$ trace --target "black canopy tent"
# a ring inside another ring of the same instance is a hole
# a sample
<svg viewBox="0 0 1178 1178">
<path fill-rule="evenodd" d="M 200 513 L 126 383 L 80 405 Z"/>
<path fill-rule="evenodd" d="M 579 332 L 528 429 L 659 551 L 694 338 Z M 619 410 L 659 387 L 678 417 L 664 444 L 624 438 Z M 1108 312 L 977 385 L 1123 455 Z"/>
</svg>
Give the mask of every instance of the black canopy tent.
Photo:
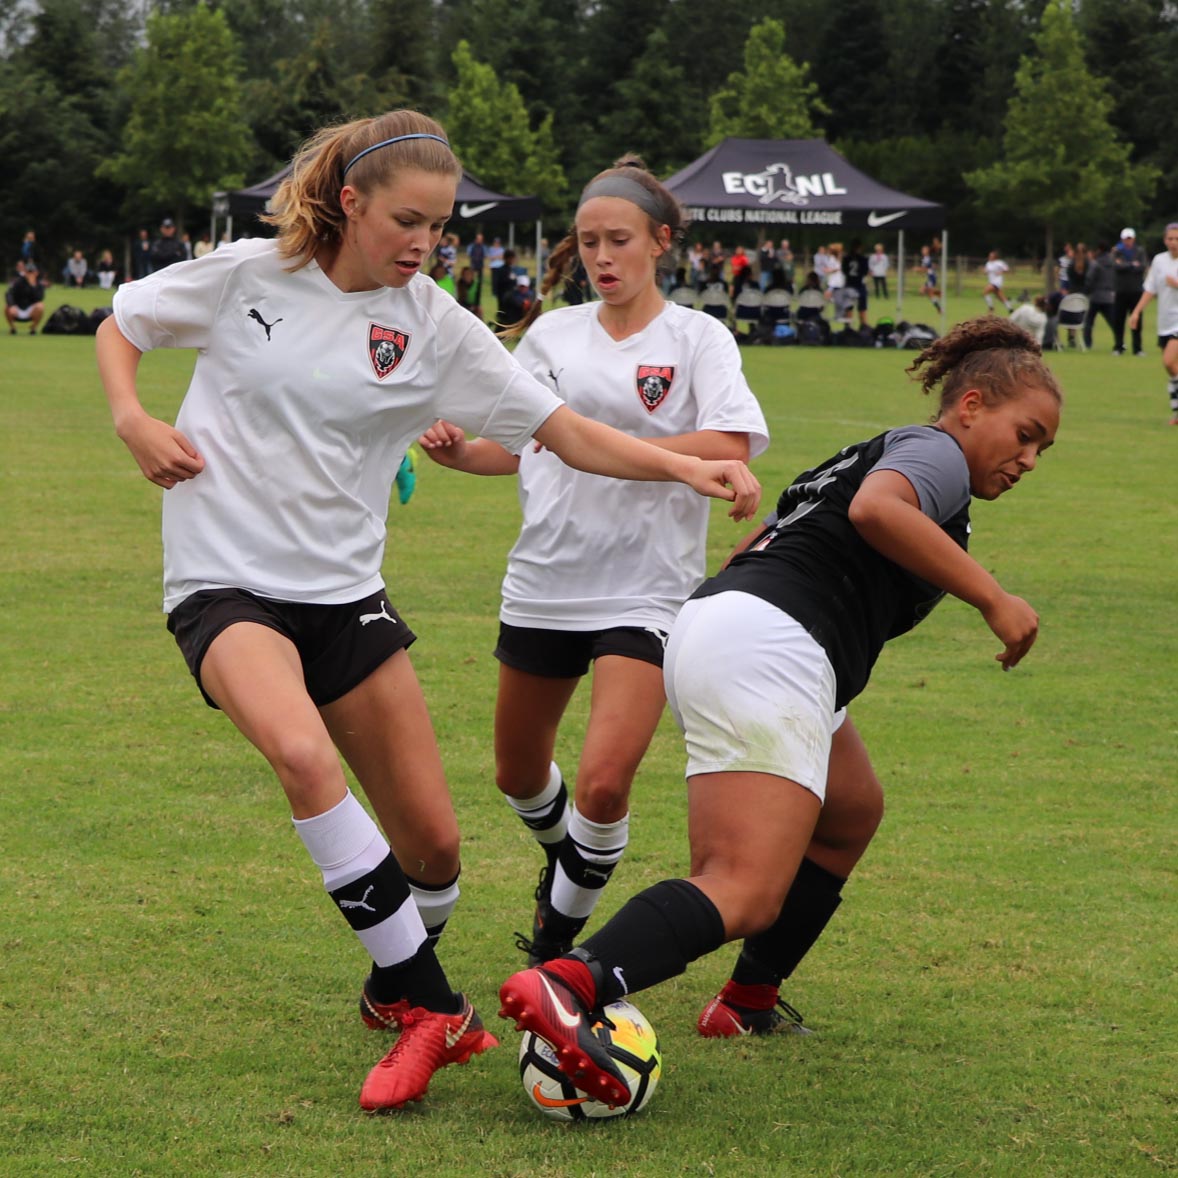
<svg viewBox="0 0 1178 1178">
<path fill-rule="evenodd" d="M 535 196 L 518 196 L 499 193 L 484 186 L 464 171 L 458 186 L 451 222 L 473 223 L 483 221 L 514 223 L 528 221 L 537 222 L 537 252 L 541 235 L 542 202 Z M 224 219 L 231 238 L 234 219 L 255 218 L 266 210 L 267 203 L 292 169 L 289 164 L 276 174 L 252 186 L 238 190 L 214 193 L 212 212 L 212 241 L 217 241 L 216 228 L 219 217 Z"/>
<path fill-rule="evenodd" d="M 899 231 L 897 300 L 903 304 L 904 230 L 931 230 L 940 232 L 942 283 L 947 255 L 944 206 L 891 189 L 852 166 L 824 140 L 767 140 L 729 137 L 663 182 L 688 209 L 696 225 L 759 225 L 769 230 L 803 228 Z"/>
</svg>

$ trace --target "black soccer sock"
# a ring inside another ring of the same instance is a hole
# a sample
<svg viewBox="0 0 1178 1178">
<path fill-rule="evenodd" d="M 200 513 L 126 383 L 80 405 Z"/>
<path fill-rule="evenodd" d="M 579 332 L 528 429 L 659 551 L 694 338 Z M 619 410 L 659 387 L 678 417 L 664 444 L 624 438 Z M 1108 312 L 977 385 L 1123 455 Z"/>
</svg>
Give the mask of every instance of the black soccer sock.
<svg viewBox="0 0 1178 1178">
<path fill-rule="evenodd" d="M 1178 376 L 1169 377 L 1168 386 L 1168 391 L 1170 407 L 1173 413 L 1178 413 Z"/>
<path fill-rule="evenodd" d="M 745 940 L 732 973 L 732 980 L 743 985 L 779 985 L 784 978 L 789 977 L 819 937 L 841 902 L 841 889 L 846 880 L 826 870 L 807 858 L 803 858 L 777 919 L 769 928 Z"/>
<path fill-rule="evenodd" d="M 413 957 L 407 961 L 384 967 L 373 965 L 365 988 L 371 1000 L 388 1005 L 406 998 L 413 1007 L 419 1006 L 431 1011 L 449 1014 L 457 1013 L 462 1007 L 461 996 L 453 991 L 431 945 L 426 941 Z"/>
<path fill-rule="evenodd" d="M 719 947 L 726 940 L 723 919 L 710 898 L 688 880 L 677 879 L 659 882 L 629 900 L 603 928 L 587 939 L 573 955 L 595 958 L 602 975 L 596 979 L 598 1004 L 604 1005 L 684 972 L 689 963 Z"/>
</svg>

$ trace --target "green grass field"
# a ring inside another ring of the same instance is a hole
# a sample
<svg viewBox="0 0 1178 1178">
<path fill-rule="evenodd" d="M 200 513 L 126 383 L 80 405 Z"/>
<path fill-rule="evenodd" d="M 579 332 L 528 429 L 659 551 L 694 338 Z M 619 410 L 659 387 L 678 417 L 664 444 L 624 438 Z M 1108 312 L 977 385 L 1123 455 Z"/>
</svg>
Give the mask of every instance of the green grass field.
<svg viewBox="0 0 1178 1178">
<path fill-rule="evenodd" d="M 887 790 L 888 814 L 829 932 L 786 989 L 818 1035 L 769 1041 L 703 1042 L 692 1029 L 700 1005 L 727 974 L 729 949 L 637 999 L 662 1036 L 665 1076 L 649 1110 L 630 1121 L 565 1128 L 542 1121 L 526 1103 L 516 1075 L 517 1036 L 495 1014 L 497 984 L 520 963 L 511 932 L 526 927 L 539 856 L 494 791 L 490 745 L 498 580 L 518 523 L 512 480 L 474 480 L 425 464 L 413 502 L 391 508 L 387 574 L 392 598 L 422 637 L 413 653 L 431 705 L 464 834 L 464 897 L 443 943 L 443 961 L 504 1039 L 501 1049 L 437 1075 L 425 1105 L 374 1119 L 357 1110 L 358 1085 L 385 1045 L 355 1017 L 364 956 L 321 891 L 267 765 L 197 694 L 159 614 L 159 499 L 112 433 L 87 339 L 0 337 L 0 492 L 5 534 L 0 567 L 0 1175 L 542 1175 L 892 1175 L 1113 1176 L 1178 1172 L 1175 716 L 1178 429 L 1170 429 L 1159 355 L 1114 358 L 1102 324 L 1096 352 L 1052 359 L 1069 396 L 1057 445 L 1015 493 L 975 509 L 973 552 L 1043 615 L 1040 643 L 1013 675 L 998 672 L 995 640 L 977 614 L 953 600 L 888 650 L 854 712 Z M 756 468 L 770 501 L 793 474 L 847 442 L 928 414 L 897 352 L 750 348 L 742 354 L 775 438 Z M 637 890 L 687 866 L 681 743 L 665 720 L 634 790 L 632 840 L 599 917 Z M 161 352 L 143 361 L 142 398 L 155 414 L 175 413 L 193 357 Z M 717 507 L 711 536 L 713 567 L 741 533 Z M 585 712 L 578 701 L 562 736 L 561 757 L 570 775 Z"/>
</svg>

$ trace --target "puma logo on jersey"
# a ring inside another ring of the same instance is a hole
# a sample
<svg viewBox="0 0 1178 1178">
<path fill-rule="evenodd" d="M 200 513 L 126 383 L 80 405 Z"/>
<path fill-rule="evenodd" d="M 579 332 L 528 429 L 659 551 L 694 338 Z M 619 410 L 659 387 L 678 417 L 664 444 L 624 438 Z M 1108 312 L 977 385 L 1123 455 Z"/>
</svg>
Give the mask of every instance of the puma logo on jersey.
<svg viewBox="0 0 1178 1178">
<path fill-rule="evenodd" d="M 553 389 L 559 394 L 559 378 L 560 374 L 564 370 L 555 371 L 550 367 L 547 374 L 552 384 Z"/>
<path fill-rule="evenodd" d="M 267 341 L 271 340 L 271 329 L 284 320 L 279 318 L 272 323 L 267 323 L 256 308 L 251 308 L 248 313 L 247 317 L 255 321 L 262 326 L 266 334 Z"/>
<path fill-rule="evenodd" d="M 383 619 L 392 622 L 396 620 L 387 612 L 387 607 L 386 603 L 382 602 L 380 612 L 374 613 L 361 614 L 359 619 L 361 626 L 366 626 L 372 622 Z"/>
<path fill-rule="evenodd" d="M 371 906 L 366 902 L 369 896 L 374 889 L 375 885 L 369 885 L 360 900 L 338 900 L 338 906 L 342 909 L 363 909 L 375 913 L 376 909 Z"/>
</svg>

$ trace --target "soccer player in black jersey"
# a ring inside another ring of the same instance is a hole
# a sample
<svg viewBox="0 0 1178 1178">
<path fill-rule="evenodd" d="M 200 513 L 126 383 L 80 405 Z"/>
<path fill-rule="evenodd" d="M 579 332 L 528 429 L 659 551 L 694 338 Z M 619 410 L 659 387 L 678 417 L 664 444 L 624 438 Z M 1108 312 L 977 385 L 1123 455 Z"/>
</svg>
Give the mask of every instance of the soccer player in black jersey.
<svg viewBox="0 0 1178 1178">
<path fill-rule="evenodd" d="M 760 1033 L 783 1026 L 773 1009 L 780 984 L 813 944 L 838 905 L 842 884 L 874 834 L 883 800 L 865 749 L 844 712 L 863 687 L 886 640 L 915 627 L 947 592 L 977 608 L 1003 646 L 996 658 L 1005 671 L 1017 666 L 1037 638 L 1038 615 L 1027 602 L 1007 592 L 967 551 L 969 498 L 996 499 L 1032 470 L 1058 429 L 1063 394 L 1033 338 L 1014 324 L 989 317 L 962 323 L 919 355 L 911 368 L 927 394 L 939 386 L 940 406 L 932 425 L 902 427 L 849 447 L 796 479 L 778 501 L 776 520 L 687 602 L 670 635 L 665 661 L 666 694 L 686 738 L 691 878 L 662 881 L 631 899 L 604 927 L 567 955 L 510 977 L 501 988 L 501 1013 L 553 1043 L 564 1069 L 583 1090 L 615 1104 L 626 1100 L 626 1083 L 589 1033 L 590 1011 L 683 972 L 690 962 L 730 940 L 745 939 L 732 981 L 703 1011 L 699 1027 L 704 1034 Z"/>
</svg>

